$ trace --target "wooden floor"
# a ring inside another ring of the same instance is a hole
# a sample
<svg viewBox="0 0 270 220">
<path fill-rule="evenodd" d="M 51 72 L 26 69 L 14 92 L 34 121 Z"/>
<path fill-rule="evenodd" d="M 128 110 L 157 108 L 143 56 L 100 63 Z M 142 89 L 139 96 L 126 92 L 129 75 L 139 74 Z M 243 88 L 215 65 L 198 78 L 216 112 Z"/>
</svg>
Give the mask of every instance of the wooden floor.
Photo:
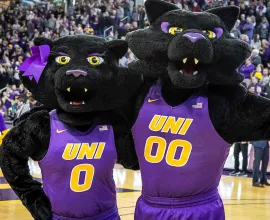
<svg viewBox="0 0 270 220">
<path fill-rule="evenodd" d="M 240 178 L 227 176 L 223 176 L 219 186 L 219 191 L 225 205 L 226 219 L 229 220 L 270 220 L 270 187 L 258 188 L 252 187 L 250 178 Z M 136 201 L 140 194 L 141 186 L 141 180 L 139 171 L 135 172 L 126 170 L 117 165 L 114 171 L 114 175 L 117 186 L 117 194 L 119 211 L 122 220 L 132 220 Z M 27 220 L 32 219 L 25 208 L 23 207 L 21 203 L 16 197 L 13 192 L 5 181 L 0 171 L 0 220 Z"/>
</svg>

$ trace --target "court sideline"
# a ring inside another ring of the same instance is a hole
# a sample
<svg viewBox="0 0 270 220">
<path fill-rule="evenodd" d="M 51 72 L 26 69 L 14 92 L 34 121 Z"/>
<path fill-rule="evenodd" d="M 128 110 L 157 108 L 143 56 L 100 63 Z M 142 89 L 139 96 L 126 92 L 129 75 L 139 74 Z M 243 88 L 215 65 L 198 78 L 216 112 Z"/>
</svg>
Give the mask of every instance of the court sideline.
<svg viewBox="0 0 270 220">
<path fill-rule="evenodd" d="M 239 220 L 243 219 L 248 220 L 270 220 L 270 187 L 260 188 L 251 187 L 251 179 L 238 177 L 222 176 L 222 178 L 219 187 L 219 191 L 225 206 L 226 220 Z M 133 214 L 137 198 L 140 196 L 141 190 L 141 179 L 139 171 L 135 172 L 123 169 L 120 165 L 116 165 L 114 172 L 114 178 L 116 182 L 117 190 L 117 195 L 119 212 L 122 220 L 133 220 Z M 2 174 L 0 171 L 0 219 L 15 220 L 28 220 L 32 219 L 28 212 L 17 198 L 13 191 L 4 179 Z M 35 178 L 40 179 L 39 175 Z"/>
</svg>

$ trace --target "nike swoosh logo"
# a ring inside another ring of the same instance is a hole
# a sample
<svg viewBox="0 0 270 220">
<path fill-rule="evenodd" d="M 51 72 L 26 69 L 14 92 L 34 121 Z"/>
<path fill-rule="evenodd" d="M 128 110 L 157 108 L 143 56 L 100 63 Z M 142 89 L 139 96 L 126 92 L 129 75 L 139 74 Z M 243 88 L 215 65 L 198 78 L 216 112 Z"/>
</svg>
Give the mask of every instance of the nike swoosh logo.
<svg viewBox="0 0 270 220">
<path fill-rule="evenodd" d="M 149 97 L 148 101 L 149 103 L 157 101 L 159 99 L 155 99 L 151 100 Z"/>
<path fill-rule="evenodd" d="M 58 133 L 61 133 L 67 131 L 67 129 L 63 130 L 58 130 L 57 128 L 56 133 L 60 134 Z"/>
</svg>

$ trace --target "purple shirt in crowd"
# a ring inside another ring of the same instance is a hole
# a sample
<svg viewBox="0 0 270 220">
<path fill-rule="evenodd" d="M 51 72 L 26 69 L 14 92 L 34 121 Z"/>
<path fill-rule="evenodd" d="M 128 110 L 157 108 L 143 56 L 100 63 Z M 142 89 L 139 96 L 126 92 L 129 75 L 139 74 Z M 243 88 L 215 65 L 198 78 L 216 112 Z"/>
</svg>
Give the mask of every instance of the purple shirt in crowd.
<svg viewBox="0 0 270 220">
<path fill-rule="evenodd" d="M 249 43 L 251 43 L 252 38 L 253 40 L 254 25 L 251 23 L 247 23 L 243 26 L 243 30 L 242 28 L 244 34 L 246 34 L 249 38 Z"/>
<path fill-rule="evenodd" d="M 245 76 L 246 79 L 250 79 L 251 78 L 251 74 L 254 70 L 255 68 L 256 67 L 252 64 L 249 65 L 246 64 L 242 65 L 239 71 L 241 73 Z"/>
</svg>

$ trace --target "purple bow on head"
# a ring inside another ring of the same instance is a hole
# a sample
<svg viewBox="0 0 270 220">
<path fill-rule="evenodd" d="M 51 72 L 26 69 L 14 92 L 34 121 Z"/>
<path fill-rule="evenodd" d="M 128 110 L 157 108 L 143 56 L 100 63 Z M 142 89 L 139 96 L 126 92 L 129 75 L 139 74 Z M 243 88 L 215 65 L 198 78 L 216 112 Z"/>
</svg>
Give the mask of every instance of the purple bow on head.
<svg viewBox="0 0 270 220">
<path fill-rule="evenodd" d="M 31 47 L 32 56 L 28 58 L 22 63 L 18 69 L 18 70 L 23 71 L 24 71 L 23 76 L 27 76 L 32 80 L 34 76 L 37 84 L 45 67 L 47 63 L 48 58 L 50 53 L 50 46 L 48 45 L 42 45 L 40 46 L 35 46 Z"/>
</svg>

